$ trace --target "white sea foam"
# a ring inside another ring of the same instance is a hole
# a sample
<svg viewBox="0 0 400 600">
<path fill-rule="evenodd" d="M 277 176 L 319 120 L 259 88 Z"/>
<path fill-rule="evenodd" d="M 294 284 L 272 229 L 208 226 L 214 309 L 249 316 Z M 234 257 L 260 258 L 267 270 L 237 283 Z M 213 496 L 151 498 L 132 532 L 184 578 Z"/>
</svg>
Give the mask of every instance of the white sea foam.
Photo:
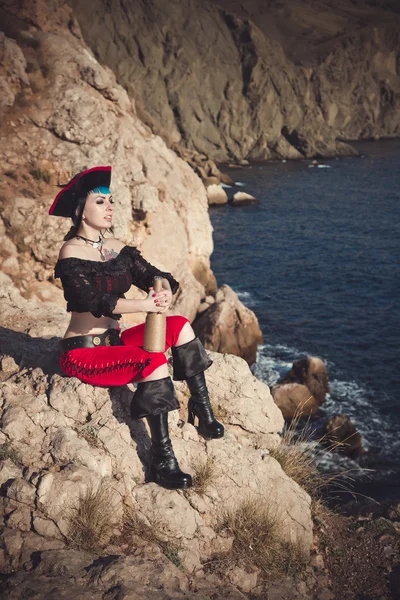
<svg viewBox="0 0 400 600">
<path fill-rule="evenodd" d="M 246 186 L 246 183 L 238 181 L 236 183 L 235 181 L 235 186 L 241 187 Z"/>
<path fill-rule="evenodd" d="M 254 299 L 250 292 L 244 291 L 238 291 L 234 292 L 236 293 L 240 300 L 242 300 L 246 301 L 250 300 L 254 301 Z"/>
<path fill-rule="evenodd" d="M 246 306 L 250 308 L 252 308 L 256 307 L 259 303 L 256 299 L 253 294 L 247 291 L 237 290 L 233 288 L 232 287 L 233 290 L 237 295 L 240 301 Z"/>
<path fill-rule="evenodd" d="M 219 184 L 222 186 L 220 187 L 227 188 L 232 188 L 232 186 L 224 183 Z"/>
<path fill-rule="evenodd" d="M 331 165 L 317 164 L 319 165 L 311 164 L 307 166 L 309 167 L 307 168 L 332 168 Z"/>
<path fill-rule="evenodd" d="M 299 352 L 297 349 L 278 344 L 276 345 L 263 344 L 258 347 L 257 359 L 256 363 L 253 367 L 253 372 L 255 376 L 270 386 L 275 385 L 278 381 L 291 367 L 295 358 L 299 356 Z"/>
<path fill-rule="evenodd" d="M 384 463 L 385 474 L 389 473 L 390 465 L 398 454 L 400 459 L 400 439 L 394 431 L 389 418 L 381 414 L 376 403 L 376 396 L 374 392 L 365 388 L 356 382 L 337 379 L 331 379 L 330 384 L 330 391 L 322 408 L 327 415 L 342 413 L 349 417 L 362 436 L 363 446 L 367 453 L 364 458 L 363 468 L 378 461 L 381 475 Z M 313 354 L 304 350 L 279 344 L 264 344 L 259 346 L 256 364 L 251 367 L 254 375 L 270 387 L 276 384 L 290 369 L 294 361 L 301 356 Z M 350 469 L 355 478 L 365 474 L 358 462 L 328 451 L 319 446 L 314 455 L 317 464 L 323 471 L 334 471 Z M 329 368 L 333 363 L 321 357 Z"/>
</svg>

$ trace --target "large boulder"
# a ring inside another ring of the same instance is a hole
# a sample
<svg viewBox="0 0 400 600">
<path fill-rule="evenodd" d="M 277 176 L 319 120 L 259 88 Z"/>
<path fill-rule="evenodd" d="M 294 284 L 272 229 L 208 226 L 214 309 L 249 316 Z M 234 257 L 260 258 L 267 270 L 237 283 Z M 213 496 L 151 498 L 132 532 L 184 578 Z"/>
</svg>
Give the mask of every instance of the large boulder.
<svg viewBox="0 0 400 600">
<path fill-rule="evenodd" d="M 311 415 L 318 413 L 320 407 L 308 388 L 304 385 L 297 383 L 287 383 L 289 384 L 278 385 L 274 386 L 271 390 L 272 395 L 276 404 L 282 412 L 285 419 L 291 419 L 298 416 Z"/>
<path fill-rule="evenodd" d="M 296 416 L 305 415 L 311 415 L 317 413 L 320 407 L 325 401 L 326 395 L 329 391 L 329 385 L 328 372 L 325 364 L 319 357 L 306 357 L 296 360 L 293 364 L 290 370 L 272 389 L 272 394 L 276 403 L 281 409 L 286 419 L 290 419 Z"/>
<path fill-rule="evenodd" d="M 213 350 L 223 353 L 228 353 L 243 357 L 250 364 L 255 362 L 258 344 L 263 340 L 257 318 L 254 313 L 240 302 L 237 295 L 228 285 L 224 284 L 219 290 L 213 303 L 209 305 L 208 309 L 203 309 L 193 323 L 193 328 L 207 349 Z"/>
<path fill-rule="evenodd" d="M 207 191 L 208 203 L 210 206 L 215 205 L 227 204 L 228 200 L 228 196 L 224 190 L 220 185 L 212 184 L 207 187 Z"/>
</svg>

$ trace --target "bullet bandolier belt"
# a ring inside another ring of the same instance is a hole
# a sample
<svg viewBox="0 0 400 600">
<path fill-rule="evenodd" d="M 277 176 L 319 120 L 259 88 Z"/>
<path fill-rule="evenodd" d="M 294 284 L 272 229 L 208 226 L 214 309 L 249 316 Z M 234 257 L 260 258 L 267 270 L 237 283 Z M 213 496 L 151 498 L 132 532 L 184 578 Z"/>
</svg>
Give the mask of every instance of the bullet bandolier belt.
<svg viewBox="0 0 400 600">
<path fill-rule="evenodd" d="M 121 341 L 119 332 L 116 329 L 112 328 L 101 334 L 93 334 L 81 336 L 76 336 L 64 339 L 59 342 L 59 346 L 60 352 L 67 352 L 70 350 L 77 348 L 95 348 L 99 346 L 114 346 L 123 345 Z"/>
</svg>

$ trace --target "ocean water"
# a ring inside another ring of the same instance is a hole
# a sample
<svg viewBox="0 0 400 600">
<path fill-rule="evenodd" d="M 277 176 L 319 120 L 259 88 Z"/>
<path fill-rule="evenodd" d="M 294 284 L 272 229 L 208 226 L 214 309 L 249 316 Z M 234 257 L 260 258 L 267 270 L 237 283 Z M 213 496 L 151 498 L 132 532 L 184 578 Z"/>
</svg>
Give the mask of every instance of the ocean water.
<svg viewBox="0 0 400 600">
<path fill-rule="evenodd" d="M 318 356 L 326 362 L 329 371 L 331 391 L 323 408 L 322 418 L 340 412 L 349 416 L 362 434 L 366 454 L 359 462 L 322 452 L 318 459 L 323 469 L 350 468 L 357 486 L 372 496 L 400 496 L 400 145 L 399 139 L 355 144 L 362 157 L 320 160 L 318 166 L 311 166 L 311 161 L 253 163 L 245 168 L 225 169 L 235 182 L 235 187 L 225 189 L 229 195 L 239 190 L 253 194 L 260 204 L 241 207 L 224 206 L 209 209 L 214 230 L 214 251 L 210 262 L 219 284 L 226 283 L 236 291 L 244 304 L 256 312 L 264 338 L 253 372 L 269 385 L 275 383 L 297 358 L 308 355 Z"/>
</svg>

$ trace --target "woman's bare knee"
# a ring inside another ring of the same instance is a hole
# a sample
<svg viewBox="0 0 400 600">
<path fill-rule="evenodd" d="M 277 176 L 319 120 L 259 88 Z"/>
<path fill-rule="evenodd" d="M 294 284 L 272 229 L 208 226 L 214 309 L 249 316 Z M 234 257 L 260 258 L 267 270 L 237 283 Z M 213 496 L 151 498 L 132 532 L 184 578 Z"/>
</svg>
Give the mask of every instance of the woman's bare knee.
<svg viewBox="0 0 400 600">
<path fill-rule="evenodd" d="M 168 377 L 169 373 L 167 364 L 163 364 L 155 369 L 151 374 L 146 377 L 142 379 L 139 380 L 143 382 L 145 381 L 149 381 L 158 380 L 163 378 Z"/>
<path fill-rule="evenodd" d="M 176 345 L 177 346 L 187 343 L 195 338 L 195 334 L 189 322 L 187 322 L 183 327 L 179 335 Z"/>
</svg>

